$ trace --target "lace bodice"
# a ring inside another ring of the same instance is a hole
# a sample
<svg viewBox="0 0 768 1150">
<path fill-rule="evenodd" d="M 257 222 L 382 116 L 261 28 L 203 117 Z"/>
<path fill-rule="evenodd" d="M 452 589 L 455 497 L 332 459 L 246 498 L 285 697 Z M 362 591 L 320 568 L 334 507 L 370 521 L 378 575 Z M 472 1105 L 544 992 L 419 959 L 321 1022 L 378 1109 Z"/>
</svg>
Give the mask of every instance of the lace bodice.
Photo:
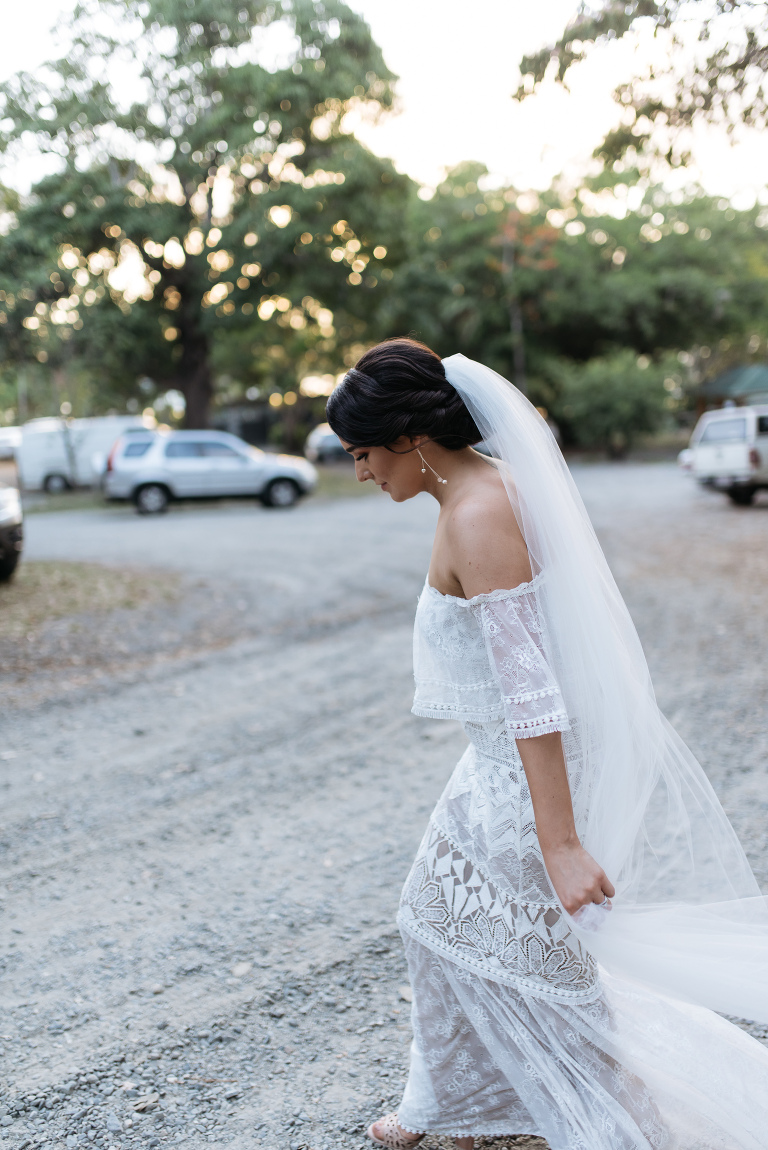
<svg viewBox="0 0 768 1150">
<path fill-rule="evenodd" d="M 463 722 L 487 723 L 501 720 L 516 739 L 569 729 L 568 718 L 557 681 L 549 663 L 537 598 L 543 578 L 543 574 L 512 590 L 500 590 L 466 599 L 440 594 L 427 582 L 418 604 L 414 636 L 414 671 L 416 686 L 413 712 L 423 717 L 457 719 Z"/>
</svg>

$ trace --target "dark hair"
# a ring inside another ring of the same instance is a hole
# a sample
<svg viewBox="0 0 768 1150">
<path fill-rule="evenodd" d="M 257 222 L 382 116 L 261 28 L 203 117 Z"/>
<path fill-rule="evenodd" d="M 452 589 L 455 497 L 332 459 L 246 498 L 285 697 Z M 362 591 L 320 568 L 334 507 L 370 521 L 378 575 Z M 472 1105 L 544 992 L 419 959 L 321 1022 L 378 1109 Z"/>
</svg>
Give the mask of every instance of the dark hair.
<svg viewBox="0 0 768 1150">
<path fill-rule="evenodd" d="M 425 345 L 409 338 L 397 338 L 379 344 L 365 353 L 334 390 L 329 398 L 326 409 L 328 422 L 338 436 L 354 446 L 388 446 L 402 436 L 426 435 L 435 442 L 451 450 L 458 450 L 480 441 L 482 437 L 462 399 L 447 379 L 440 357 Z"/>
</svg>

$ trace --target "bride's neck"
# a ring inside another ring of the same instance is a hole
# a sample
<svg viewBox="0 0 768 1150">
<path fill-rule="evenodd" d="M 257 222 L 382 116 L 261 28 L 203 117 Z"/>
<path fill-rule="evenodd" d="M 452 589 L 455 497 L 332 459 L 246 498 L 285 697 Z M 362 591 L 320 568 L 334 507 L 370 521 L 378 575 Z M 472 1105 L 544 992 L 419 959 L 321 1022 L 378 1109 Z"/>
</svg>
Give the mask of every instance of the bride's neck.
<svg viewBox="0 0 768 1150">
<path fill-rule="evenodd" d="M 463 497 L 467 490 L 476 482 L 478 477 L 487 474 L 488 468 L 493 466 L 490 460 L 470 447 L 456 451 L 451 451 L 436 444 L 430 444 L 429 456 L 425 451 L 425 459 L 438 475 L 430 474 L 428 489 L 442 507 L 449 506 L 455 501 Z M 447 481 L 441 484 L 440 479 Z"/>
</svg>

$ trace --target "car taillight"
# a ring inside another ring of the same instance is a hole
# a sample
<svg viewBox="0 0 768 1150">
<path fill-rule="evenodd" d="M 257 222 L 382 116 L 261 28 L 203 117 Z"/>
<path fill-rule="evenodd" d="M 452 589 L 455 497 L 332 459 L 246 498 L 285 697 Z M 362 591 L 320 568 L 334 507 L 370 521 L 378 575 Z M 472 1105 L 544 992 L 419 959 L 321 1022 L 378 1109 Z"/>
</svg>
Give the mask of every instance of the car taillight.
<svg viewBox="0 0 768 1150">
<path fill-rule="evenodd" d="M 756 448 L 751 448 L 749 452 L 749 462 L 752 467 L 756 469 L 760 468 L 762 462 L 760 454 Z"/>
<path fill-rule="evenodd" d="M 106 467 L 106 472 L 111 472 L 113 469 L 113 461 L 117 448 L 117 443 L 115 443 L 109 453 L 107 458 Z"/>
</svg>

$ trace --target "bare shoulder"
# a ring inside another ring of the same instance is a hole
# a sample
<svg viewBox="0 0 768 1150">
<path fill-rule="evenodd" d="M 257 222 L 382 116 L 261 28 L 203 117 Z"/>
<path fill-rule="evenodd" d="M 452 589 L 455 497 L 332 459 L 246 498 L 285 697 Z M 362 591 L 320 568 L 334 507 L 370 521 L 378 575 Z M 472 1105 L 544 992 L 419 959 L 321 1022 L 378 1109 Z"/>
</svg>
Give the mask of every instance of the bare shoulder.
<svg viewBox="0 0 768 1150">
<path fill-rule="evenodd" d="M 471 492 L 465 495 L 446 511 L 445 541 L 449 551 L 451 569 L 467 598 L 499 589 L 511 588 L 531 579 L 532 572 L 527 548 L 506 491 L 500 478 L 494 476 Z"/>
</svg>

